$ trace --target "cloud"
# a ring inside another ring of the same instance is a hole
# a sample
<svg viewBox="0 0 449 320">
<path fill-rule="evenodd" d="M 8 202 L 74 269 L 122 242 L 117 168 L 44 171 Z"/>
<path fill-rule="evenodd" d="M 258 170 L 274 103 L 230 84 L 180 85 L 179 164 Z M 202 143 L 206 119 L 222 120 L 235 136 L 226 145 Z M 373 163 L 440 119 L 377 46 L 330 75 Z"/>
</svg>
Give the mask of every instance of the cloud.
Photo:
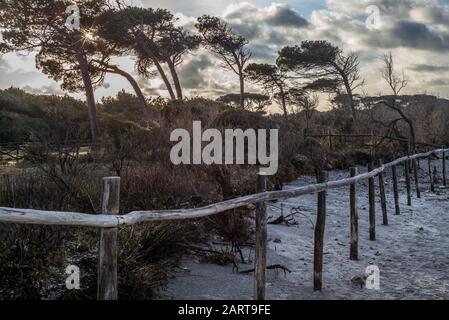
<svg viewBox="0 0 449 320">
<path fill-rule="evenodd" d="M 437 65 L 421 64 L 417 64 L 413 66 L 412 65 L 412 70 L 419 72 L 425 72 L 436 73 L 445 72 L 449 71 L 449 65 Z"/>
<path fill-rule="evenodd" d="M 52 95 L 64 95 L 64 92 L 58 87 L 54 85 L 49 85 L 38 87 L 32 87 L 28 85 L 22 87 L 23 90 L 29 93 L 35 94 Z"/>
<path fill-rule="evenodd" d="M 179 71 L 179 78 L 180 76 L 182 86 L 187 89 L 194 89 L 203 86 L 207 84 L 206 74 L 206 70 L 213 65 L 211 60 L 208 55 L 208 53 L 204 53 L 197 56 L 195 56 L 187 61 L 182 66 Z"/>
<path fill-rule="evenodd" d="M 398 73 L 403 70 L 410 81 L 405 93 L 413 93 L 436 90 L 444 91 L 449 85 L 449 64 L 447 54 L 449 50 L 449 0 L 309 0 L 305 1 L 283 0 L 284 3 L 275 3 L 268 0 L 249 0 L 245 1 L 225 0 L 221 1 L 199 0 L 186 1 L 172 0 L 140 0 L 141 4 L 146 7 L 170 9 L 179 18 L 178 23 L 193 31 L 196 18 L 203 14 L 217 15 L 226 20 L 235 32 L 245 37 L 250 41 L 249 46 L 254 55 L 252 62 L 274 63 L 278 52 L 283 46 L 299 44 L 302 40 L 327 40 L 340 47 L 345 53 L 355 52 L 359 55 L 361 74 L 366 80 L 365 91 L 369 94 L 390 91 L 380 76 L 379 70 L 382 66 L 381 56 L 391 50 Z M 216 96 L 228 92 L 238 92 L 239 85 L 237 76 L 232 72 L 223 71 L 220 67 L 219 61 L 209 52 L 202 50 L 186 58 L 184 62 L 178 69 L 182 84 L 187 94 L 195 94 Z M 34 65 L 34 60 L 26 66 L 17 60 L 5 59 L 0 58 L 0 86 L 25 86 L 38 87 L 51 82 L 29 65 Z M 151 95 L 168 94 L 161 80 L 157 78 L 151 79 L 140 79 L 139 83 L 146 94 Z M 380 30 L 369 30 L 365 22 L 370 13 L 366 12 L 366 8 L 371 5 L 378 6 L 382 23 Z M 120 79 L 107 78 L 109 88 L 99 88 L 96 92 L 97 98 L 108 94 L 113 95 L 124 86 L 129 90 L 132 89 Z M 133 69 L 133 63 L 128 56 L 127 61 L 121 60 L 116 62 L 131 73 Z M 259 90 L 257 86 L 247 83 L 248 91 Z M 297 8 L 307 8 L 305 13 Z M 139 4 L 137 0 L 128 0 Z"/>
<path fill-rule="evenodd" d="M 258 44 L 256 45 L 249 45 L 249 47 L 253 55 L 253 58 L 258 60 L 262 60 L 266 62 L 272 62 L 276 59 L 277 55 L 277 50 L 273 48 L 273 46 L 265 44 Z"/>
<path fill-rule="evenodd" d="M 31 83 L 38 79 L 42 77 L 41 73 L 34 71 L 29 71 L 22 69 L 14 69 L 7 60 L 0 56 L 0 75 L 1 73 L 0 82 L 0 88 L 5 88 L 13 86 L 17 87 L 21 86 L 25 84 Z"/>
<path fill-rule="evenodd" d="M 269 25 L 275 26 L 294 27 L 300 28 L 308 26 L 309 22 L 303 17 L 302 17 L 300 13 L 288 6 L 284 5 L 277 5 L 274 9 L 272 15 L 267 18 L 266 21 Z"/>
<path fill-rule="evenodd" d="M 434 86 L 449 86 L 449 79 L 434 79 L 428 82 L 427 81 L 427 85 Z"/>
<path fill-rule="evenodd" d="M 433 50 L 444 51 L 449 49 L 449 35 L 445 33 L 440 33 L 433 31 L 431 31 L 427 25 L 420 23 L 408 21 L 399 21 L 396 26 L 392 31 L 390 35 L 392 39 L 396 39 L 396 43 L 406 47 L 427 50 Z"/>
<path fill-rule="evenodd" d="M 181 12 L 186 15 L 194 16 L 198 16 L 206 14 L 220 15 L 227 6 L 236 1 L 232 0 L 211 1 L 209 0 L 192 0 L 188 1 L 170 0 L 140 0 L 144 7 L 160 8 L 164 8 L 169 10 L 173 12 Z"/>
<path fill-rule="evenodd" d="M 138 77 L 137 80 L 138 84 L 142 91 L 146 96 L 157 96 L 161 95 L 161 91 L 166 91 L 166 88 L 161 88 L 161 84 L 156 84 L 152 82 L 154 81 L 149 81 L 148 79 L 140 77 Z"/>
</svg>

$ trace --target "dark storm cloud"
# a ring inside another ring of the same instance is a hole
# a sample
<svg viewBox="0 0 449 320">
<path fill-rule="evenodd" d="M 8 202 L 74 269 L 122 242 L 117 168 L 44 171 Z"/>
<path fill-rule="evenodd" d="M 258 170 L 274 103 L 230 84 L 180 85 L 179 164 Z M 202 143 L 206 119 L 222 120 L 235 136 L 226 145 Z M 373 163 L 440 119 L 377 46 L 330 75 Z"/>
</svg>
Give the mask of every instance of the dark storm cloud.
<svg viewBox="0 0 449 320">
<path fill-rule="evenodd" d="M 280 32 L 277 30 L 270 30 L 267 34 L 268 43 L 275 45 L 281 46 L 289 44 L 289 42 L 286 35 L 285 34 Z"/>
<path fill-rule="evenodd" d="M 292 30 L 297 30 L 308 27 L 310 24 L 300 13 L 288 5 L 282 4 L 273 4 L 269 7 L 261 9 L 248 4 L 247 5 L 237 6 L 234 10 L 227 13 L 224 18 L 237 34 L 241 35 L 249 40 L 260 40 L 268 35 L 276 42 L 271 44 L 285 44 L 285 34 Z"/>
<path fill-rule="evenodd" d="M 261 34 L 263 30 L 260 24 L 255 24 L 235 23 L 231 23 L 230 25 L 233 31 L 237 34 L 249 40 L 257 39 Z"/>
<path fill-rule="evenodd" d="M 420 23 L 413 22 L 409 21 L 400 21 L 393 30 L 391 36 L 395 38 L 400 42 L 402 46 L 414 48 L 419 49 L 434 50 L 438 50 L 440 51 L 449 49 L 449 39 L 447 35 L 439 34 L 430 30 L 427 25 Z"/>
<path fill-rule="evenodd" d="M 266 21 L 268 25 L 276 26 L 291 27 L 295 27 L 300 28 L 309 26 L 309 22 L 304 18 L 296 11 L 289 7 L 283 6 L 279 6 L 272 16 L 268 17 Z"/>
<path fill-rule="evenodd" d="M 430 29 L 426 24 L 409 21 L 398 21 L 391 29 L 384 30 L 380 33 L 370 33 L 365 39 L 366 44 L 373 47 L 382 48 L 397 48 L 402 47 L 422 50 L 437 51 L 445 51 L 449 49 L 449 34 L 441 32 L 439 33 Z"/>
</svg>

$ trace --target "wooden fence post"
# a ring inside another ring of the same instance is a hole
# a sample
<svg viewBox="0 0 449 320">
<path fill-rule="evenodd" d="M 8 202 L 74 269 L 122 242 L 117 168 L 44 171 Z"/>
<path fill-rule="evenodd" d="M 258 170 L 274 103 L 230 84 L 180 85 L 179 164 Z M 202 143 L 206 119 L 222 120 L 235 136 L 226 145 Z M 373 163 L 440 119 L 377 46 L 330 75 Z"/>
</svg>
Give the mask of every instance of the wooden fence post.
<svg viewBox="0 0 449 320">
<path fill-rule="evenodd" d="M 421 194 L 420 190 L 419 179 L 418 168 L 416 160 L 415 159 L 412 161 L 413 167 L 414 176 L 416 192 L 418 198 L 421 198 Z"/>
<path fill-rule="evenodd" d="M 369 234 L 371 242 L 376 240 L 376 234 L 375 227 L 376 223 L 375 210 L 375 187 L 374 178 L 369 178 L 368 183 L 369 208 Z M 368 165 L 368 172 L 369 172 L 373 171 L 374 167 L 372 162 L 371 161 Z"/>
<path fill-rule="evenodd" d="M 388 224 L 387 204 L 385 190 L 385 186 L 384 173 L 382 172 L 378 175 L 379 185 L 379 189 L 381 205 L 383 221 L 383 225 L 387 226 Z M 379 165 L 382 166 L 383 164 L 383 160 L 379 160 Z"/>
<path fill-rule="evenodd" d="M 445 151 L 445 147 L 443 147 L 442 158 L 442 172 L 443 182 L 443 186 L 447 186 L 447 182 L 446 169 L 446 160 Z"/>
<path fill-rule="evenodd" d="M 406 160 L 404 163 L 404 168 L 406 181 L 407 197 L 407 205 L 410 206 L 412 205 L 411 190 L 410 173 L 409 169 L 410 165 L 409 164 L 409 160 Z"/>
<path fill-rule="evenodd" d="M 97 296 L 98 300 L 117 300 L 118 296 L 117 283 L 117 235 L 118 233 L 117 228 L 102 228 L 99 246 L 99 253 L 97 289 Z M 101 213 L 115 215 L 119 213 L 120 193 L 120 177 L 104 177 L 103 182 L 101 208 Z"/>
<path fill-rule="evenodd" d="M 438 170 L 436 165 L 434 165 L 433 168 L 433 173 L 434 185 L 437 185 L 438 183 L 438 177 L 437 179 L 438 174 Z"/>
<path fill-rule="evenodd" d="M 255 269 L 254 300 L 265 300 L 266 277 L 267 243 L 267 222 L 266 205 L 263 201 L 256 204 L 256 230 Z M 263 173 L 258 173 L 257 178 L 257 193 L 264 192 L 267 190 L 267 176 Z"/>
<path fill-rule="evenodd" d="M 395 209 L 395 213 L 396 215 L 400 215 L 399 195 L 398 189 L 398 185 L 397 174 L 396 165 L 392 166 L 392 173 L 393 187 L 394 201 Z"/>
<path fill-rule="evenodd" d="M 322 276 L 323 264 L 324 242 L 325 227 L 326 215 L 326 191 L 318 192 L 317 218 L 315 227 L 314 238 L 314 278 L 313 276 L 314 291 L 322 290 Z M 317 182 L 320 183 L 326 182 L 328 178 L 327 172 L 321 170 L 317 172 Z"/>
<path fill-rule="evenodd" d="M 356 183 L 350 184 L 350 260 L 358 260 L 358 211 L 357 204 Z M 350 176 L 353 177 L 358 175 L 358 171 L 356 167 L 352 167 L 350 170 Z"/>
<path fill-rule="evenodd" d="M 376 150 L 375 149 L 375 141 L 374 132 L 375 131 L 371 130 L 371 136 L 370 141 L 371 139 L 370 143 L 371 147 L 370 148 L 371 159 L 374 159 L 375 157 Z"/>
<path fill-rule="evenodd" d="M 428 159 L 428 171 L 430 183 L 430 188 L 431 192 L 433 192 L 435 191 L 434 178 L 432 168 L 432 156 L 429 156 Z"/>
</svg>

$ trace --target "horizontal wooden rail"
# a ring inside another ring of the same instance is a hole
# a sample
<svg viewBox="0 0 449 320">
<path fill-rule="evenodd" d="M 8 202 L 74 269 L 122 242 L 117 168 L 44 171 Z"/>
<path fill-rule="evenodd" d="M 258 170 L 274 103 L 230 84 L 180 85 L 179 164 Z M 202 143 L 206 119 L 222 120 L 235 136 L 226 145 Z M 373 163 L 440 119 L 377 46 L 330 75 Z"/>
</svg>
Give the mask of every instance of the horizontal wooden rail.
<svg viewBox="0 0 449 320">
<path fill-rule="evenodd" d="M 406 142 L 410 141 L 407 139 L 388 136 L 384 136 L 367 134 L 306 134 L 306 137 L 317 138 L 326 138 L 330 137 L 333 138 L 379 138 L 386 139 L 394 141 Z M 439 147 L 439 145 L 422 142 L 415 142 L 416 145 L 418 145 L 430 147 Z"/>
<path fill-rule="evenodd" d="M 403 157 L 381 166 L 369 172 L 345 179 L 310 185 L 289 190 L 284 190 L 258 193 L 209 205 L 201 208 L 164 210 L 140 211 L 134 211 L 124 215 L 109 215 L 99 214 L 100 215 L 71 212 L 62 212 L 25 209 L 8 208 L 0 207 L 0 222 L 32 224 L 86 226 L 103 228 L 116 227 L 123 225 L 133 225 L 138 223 L 159 221 L 192 219 L 205 217 L 221 213 L 226 211 L 251 205 L 266 201 L 287 199 L 309 194 L 319 193 L 320 192 L 351 185 L 360 181 L 376 177 L 386 169 L 410 160 L 424 158 L 441 153 L 448 153 L 449 149 L 438 149 L 426 153 L 422 153 Z"/>
</svg>

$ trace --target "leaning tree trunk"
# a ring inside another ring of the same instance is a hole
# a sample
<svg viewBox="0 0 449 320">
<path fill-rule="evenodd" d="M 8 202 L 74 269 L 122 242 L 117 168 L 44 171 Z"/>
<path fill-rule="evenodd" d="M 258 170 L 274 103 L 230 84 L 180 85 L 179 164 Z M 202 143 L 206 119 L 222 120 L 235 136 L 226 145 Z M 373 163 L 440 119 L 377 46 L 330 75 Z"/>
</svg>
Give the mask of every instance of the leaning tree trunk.
<svg viewBox="0 0 449 320">
<path fill-rule="evenodd" d="M 353 94 L 350 82 L 347 75 L 337 64 L 333 64 L 333 67 L 337 70 L 341 77 L 343 81 L 349 100 L 351 112 L 351 119 L 350 130 L 353 134 L 354 130 L 354 126 L 357 119 L 356 107 L 355 106 Z"/>
<path fill-rule="evenodd" d="M 386 106 L 389 107 L 399 113 L 399 114 L 404 121 L 408 124 L 410 133 L 410 142 L 408 148 L 409 149 L 411 148 L 410 152 L 415 151 L 416 147 L 416 136 L 415 129 L 413 123 L 413 121 L 409 118 L 407 116 L 401 108 L 400 106 L 396 106 L 396 98 L 395 96 L 395 100 L 392 105 L 385 103 Z"/>
<path fill-rule="evenodd" d="M 154 62 L 159 73 L 163 81 L 166 86 L 170 96 L 171 100 L 176 100 L 176 97 L 171 84 L 166 75 L 165 72 L 159 62 L 155 61 Z"/>
<path fill-rule="evenodd" d="M 118 74 L 126 78 L 133 88 L 137 97 L 138 97 L 140 103 L 139 104 L 142 111 L 146 118 L 154 118 L 158 116 L 154 113 L 156 112 L 150 112 L 152 111 L 147 102 L 145 97 L 142 92 L 137 82 L 130 74 L 123 70 L 115 66 L 108 66 L 113 70 L 110 72 L 117 74 Z M 157 122 L 156 118 L 154 120 Z"/>
<path fill-rule="evenodd" d="M 156 67 L 163 81 L 166 86 L 170 96 L 171 100 L 176 100 L 176 97 L 172 88 L 172 86 L 166 75 L 164 70 L 158 60 L 155 58 L 153 53 L 149 47 L 143 41 L 139 40 L 138 39 L 138 43 L 142 50 L 144 51 L 148 58 L 152 60 Z"/>
<path fill-rule="evenodd" d="M 178 75 L 176 71 L 174 63 L 169 59 L 167 59 L 167 63 L 169 67 L 176 91 L 177 99 L 182 100 L 183 98 L 183 94 L 182 89 Z"/>
<path fill-rule="evenodd" d="M 92 82 L 89 72 L 88 64 L 86 59 L 81 49 L 80 48 L 76 54 L 76 58 L 78 62 L 80 69 L 84 86 L 85 87 L 87 106 L 88 106 L 89 118 L 92 141 L 94 143 L 98 142 L 100 132 L 96 109 L 96 107 Z"/>
</svg>

